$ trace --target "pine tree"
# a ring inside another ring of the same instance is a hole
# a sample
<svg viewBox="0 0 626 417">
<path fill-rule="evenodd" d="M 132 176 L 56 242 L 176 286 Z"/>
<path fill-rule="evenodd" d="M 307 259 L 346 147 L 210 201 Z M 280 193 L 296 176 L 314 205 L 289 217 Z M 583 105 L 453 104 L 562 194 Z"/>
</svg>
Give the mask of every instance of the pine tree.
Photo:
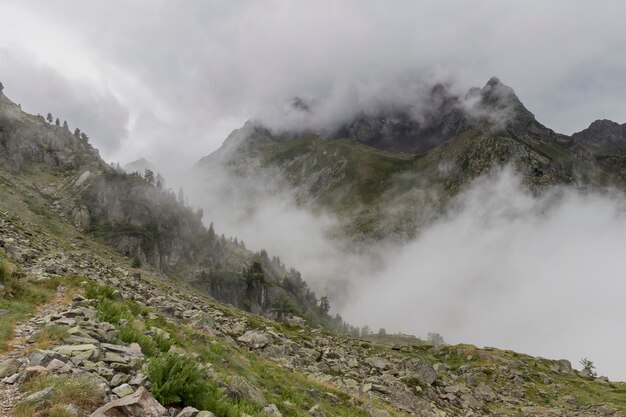
<svg viewBox="0 0 626 417">
<path fill-rule="evenodd" d="M 150 185 L 154 185 L 155 183 L 155 177 L 153 171 L 152 171 L 149 169 L 145 169 L 144 178 Z"/>
<path fill-rule="evenodd" d="M 156 180 L 156 184 L 157 188 L 162 189 L 163 189 L 164 185 L 165 185 L 165 181 L 163 177 L 160 173 L 157 173 Z"/>
<path fill-rule="evenodd" d="M 58 117 L 57 117 L 55 121 L 55 124 L 57 127 L 60 126 L 60 121 Z"/>
<path fill-rule="evenodd" d="M 68 124 L 66 120 L 64 120 L 63 124 L 63 128 L 67 130 L 69 130 L 69 128 Z"/>
<path fill-rule="evenodd" d="M 51 113 L 48 113 L 46 117 L 46 120 L 49 122 L 47 123 L 52 123 L 53 121 L 53 117 Z"/>
<path fill-rule="evenodd" d="M 323 296 L 320 300 L 320 311 L 324 314 L 328 314 L 328 313 L 330 310 L 330 303 L 327 296 Z"/>
</svg>

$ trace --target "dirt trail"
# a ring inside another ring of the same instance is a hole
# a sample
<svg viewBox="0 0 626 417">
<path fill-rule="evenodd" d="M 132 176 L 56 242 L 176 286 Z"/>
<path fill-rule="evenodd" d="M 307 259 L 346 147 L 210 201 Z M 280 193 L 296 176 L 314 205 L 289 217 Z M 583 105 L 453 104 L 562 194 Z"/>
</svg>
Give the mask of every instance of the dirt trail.
<svg viewBox="0 0 626 417">
<path fill-rule="evenodd" d="M 48 315 L 54 314 L 60 311 L 63 307 L 62 302 L 64 301 L 67 287 L 63 286 L 59 286 L 56 291 L 55 298 L 51 301 L 38 307 L 38 311 L 31 317 L 21 321 L 16 324 L 14 334 L 14 338 L 10 344 L 10 349 L 6 352 L 0 354 L 0 361 L 13 358 L 17 359 L 25 363 L 28 350 L 28 345 L 27 340 L 31 336 L 44 324 L 42 318 Z M 19 402 L 23 396 L 20 392 L 16 384 L 6 384 L 0 381 L 0 417 L 11 417 L 11 411 Z"/>
</svg>

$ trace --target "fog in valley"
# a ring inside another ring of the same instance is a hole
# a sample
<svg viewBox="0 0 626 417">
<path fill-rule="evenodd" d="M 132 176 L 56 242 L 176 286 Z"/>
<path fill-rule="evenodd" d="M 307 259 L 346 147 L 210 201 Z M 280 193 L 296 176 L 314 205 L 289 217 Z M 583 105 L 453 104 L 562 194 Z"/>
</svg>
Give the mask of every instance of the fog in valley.
<svg viewBox="0 0 626 417">
<path fill-rule="evenodd" d="M 212 172 L 203 185 L 205 193 L 194 192 L 193 200 L 220 229 L 241 239 L 253 250 L 266 249 L 300 271 L 319 295 L 327 295 L 332 299 L 333 310 L 353 325 L 369 325 L 375 332 L 378 328 L 425 337 L 431 331 L 440 332 L 449 343 L 467 343 L 504 348 L 551 358 L 566 358 L 576 365 L 583 356 L 594 360 L 600 372 L 614 378 L 625 379 L 626 362 L 620 347 L 626 340 L 620 329 L 626 312 L 623 295 L 626 291 L 626 274 L 623 255 L 626 251 L 626 198 L 618 191 L 586 192 L 566 187 L 553 187 L 533 196 L 510 167 L 475 180 L 447 205 L 447 209 L 406 244 L 385 241 L 357 250 L 346 242 L 328 237 L 339 221 L 329 214 L 315 215 L 304 205 L 294 204 L 295 190 L 282 183 L 278 173 L 257 168 L 253 168 L 255 176 L 231 178 L 224 172 Z"/>
<path fill-rule="evenodd" d="M 319 296 L 329 295 L 333 309 L 349 323 L 425 337 L 431 330 L 442 334 L 447 342 L 494 346 L 554 359 L 567 358 L 576 366 L 583 356 L 594 361 L 600 374 L 626 381 L 624 318 L 626 314 L 626 197 L 619 191 L 555 187 L 531 194 L 511 167 L 503 167 L 471 182 L 407 242 L 391 239 L 369 244 L 355 244 L 334 234 L 343 220 L 308 203 L 283 177 L 281 172 L 251 164 L 241 177 L 219 168 L 202 171 L 192 168 L 203 157 L 217 150 L 231 131 L 249 120 L 260 120 L 274 130 L 333 128 L 351 117 L 391 106 L 409 107 L 417 120 L 434 104 L 424 98 L 436 83 L 445 83 L 451 93 L 463 97 L 471 86 L 482 86 L 495 74 L 512 87 L 538 120 L 557 131 L 572 134 L 600 117 L 626 122 L 625 59 L 613 49 L 626 43 L 623 21 L 626 4 L 606 0 L 593 16 L 584 1 L 527 2 L 512 4 L 496 1 L 464 2 L 403 2 L 403 9 L 381 2 L 315 1 L 297 8 L 290 2 L 177 2 L 161 0 L 127 3 L 16 1 L 2 6 L 3 23 L 0 27 L 0 76 L 7 94 L 31 113 L 51 114 L 86 132 L 107 162 L 124 164 L 143 157 L 153 163 L 175 191 L 182 185 L 192 207 L 204 209 L 204 222 L 214 222 L 217 232 L 239 238 L 253 251 L 263 249 L 300 271 Z M 29 31 L 20 30 L 25 16 L 36 16 Z M 308 110 L 293 109 L 296 96 L 304 101 Z M 470 97 L 462 104 L 469 110 L 474 104 Z"/>
</svg>

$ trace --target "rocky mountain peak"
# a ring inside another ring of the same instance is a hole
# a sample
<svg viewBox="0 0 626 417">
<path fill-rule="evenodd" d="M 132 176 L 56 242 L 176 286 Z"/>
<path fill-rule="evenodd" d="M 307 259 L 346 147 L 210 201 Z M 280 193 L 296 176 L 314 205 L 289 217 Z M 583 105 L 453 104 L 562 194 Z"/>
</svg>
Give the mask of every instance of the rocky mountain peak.
<svg viewBox="0 0 626 417">
<path fill-rule="evenodd" d="M 626 149 L 626 123 L 621 125 L 611 120 L 603 119 L 592 122 L 588 128 L 576 133 L 572 135 L 572 139 L 582 145 L 592 149 L 596 152 L 607 152 Z"/>
</svg>

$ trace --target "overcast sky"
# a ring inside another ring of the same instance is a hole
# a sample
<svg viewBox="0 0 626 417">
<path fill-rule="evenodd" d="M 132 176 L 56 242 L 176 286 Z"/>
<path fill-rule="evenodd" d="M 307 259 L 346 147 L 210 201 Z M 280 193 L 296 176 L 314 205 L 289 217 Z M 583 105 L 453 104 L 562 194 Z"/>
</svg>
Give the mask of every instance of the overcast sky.
<svg viewBox="0 0 626 417">
<path fill-rule="evenodd" d="M 191 1 L 179 2 L 160 0 L 128 1 L 59 1 L 3 0 L 0 5 L 0 77 L 7 95 L 31 113 L 51 113 L 86 131 L 107 160 L 125 162 L 144 156 L 165 169 L 188 166 L 218 147 L 229 132 L 247 119 L 280 107 L 293 96 L 325 98 L 358 97 L 345 105 L 353 105 L 399 89 L 412 78 L 453 82 L 460 91 L 473 85 L 482 86 L 494 74 L 513 87 L 523 101 L 542 123 L 567 134 L 580 130 L 599 117 L 626 123 L 626 27 L 622 21 L 626 13 L 626 2 L 569 0 L 509 2 L 497 1 L 397 1 L 392 3 L 379 1 Z"/>
</svg>

